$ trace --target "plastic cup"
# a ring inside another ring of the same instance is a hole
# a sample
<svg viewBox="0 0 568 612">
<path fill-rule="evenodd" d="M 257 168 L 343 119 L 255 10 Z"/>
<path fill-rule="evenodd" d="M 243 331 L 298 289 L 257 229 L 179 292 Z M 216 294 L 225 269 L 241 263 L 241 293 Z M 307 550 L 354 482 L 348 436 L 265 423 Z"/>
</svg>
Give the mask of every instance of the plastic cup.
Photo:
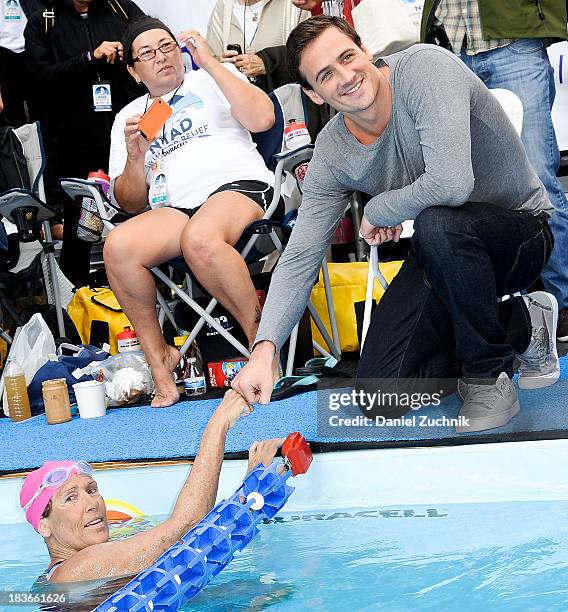
<svg viewBox="0 0 568 612">
<path fill-rule="evenodd" d="M 105 386 L 104 382 L 92 380 L 73 384 L 76 399 L 80 417 L 84 419 L 100 417 L 106 415 L 106 409 Z"/>
</svg>

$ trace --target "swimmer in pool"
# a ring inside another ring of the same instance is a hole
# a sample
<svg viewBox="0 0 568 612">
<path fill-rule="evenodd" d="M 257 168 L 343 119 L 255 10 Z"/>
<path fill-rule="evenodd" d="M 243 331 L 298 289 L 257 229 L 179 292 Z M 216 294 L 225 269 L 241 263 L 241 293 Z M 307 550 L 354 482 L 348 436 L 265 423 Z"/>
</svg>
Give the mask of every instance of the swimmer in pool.
<svg viewBox="0 0 568 612">
<path fill-rule="evenodd" d="M 76 582 L 111 577 L 134 575 L 151 566 L 159 556 L 175 543 L 213 508 L 217 493 L 219 476 L 223 459 L 227 432 L 241 417 L 249 414 L 253 408 L 239 395 L 230 389 L 226 394 L 209 421 L 201 439 L 200 447 L 189 475 L 180 492 L 171 515 L 163 523 L 144 532 L 122 540 L 109 541 L 109 531 L 104 500 L 98 489 L 91 466 L 84 461 L 50 461 L 31 473 L 26 477 L 20 493 L 20 502 L 28 521 L 44 539 L 51 558 L 45 577 L 52 583 Z M 274 439 L 254 443 L 249 450 L 249 471 L 261 463 L 269 466 L 284 439 Z"/>
</svg>

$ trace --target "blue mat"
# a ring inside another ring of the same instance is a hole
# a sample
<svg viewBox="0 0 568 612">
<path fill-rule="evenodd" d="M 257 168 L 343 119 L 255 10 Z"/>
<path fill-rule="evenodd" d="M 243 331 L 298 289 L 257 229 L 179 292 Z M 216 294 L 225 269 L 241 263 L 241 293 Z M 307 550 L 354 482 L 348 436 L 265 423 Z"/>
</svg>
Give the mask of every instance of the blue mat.
<svg viewBox="0 0 568 612">
<path fill-rule="evenodd" d="M 119 460 L 164 459 L 195 456 L 199 446 L 200 436 L 219 400 L 181 402 L 170 408 L 154 409 L 148 406 L 112 409 L 102 418 L 87 420 L 74 417 L 71 422 L 49 426 L 43 415 L 15 425 L 8 419 L 0 419 L 0 473 L 37 467 L 46 460 L 76 458 L 96 462 Z M 226 453 L 243 453 L 256 440 L 284 436 L 298 429 L 309 441 L 324 444 L 353 443 L 372 443 L 378 445 L 421 443 L 460 443 L 485 440 L 501 440 L 537 437 L 541 435 L 563 437 L 568 433 L 568 355 L 562 359 L 562 378 L 556 385 L 536 391 L 519 391 L 521 411 L 506 427 L 476 434 L 456 434 L 453 427 L 409 425 L 393 427 L 336 427 L 330 436 L 330 428 L 325 426 L 330 415 L 327 397 L 328 392 L 314 391 L 265 406 L 258 406 L 253 414 L 240 420 L 236 427 L 228 433 Z M 455 395 L 444 400 L 441 406 L 422 409 L 409 415 L 424 416 L 435 419 L 456 417 L 461 404 Z"/>
</svg>

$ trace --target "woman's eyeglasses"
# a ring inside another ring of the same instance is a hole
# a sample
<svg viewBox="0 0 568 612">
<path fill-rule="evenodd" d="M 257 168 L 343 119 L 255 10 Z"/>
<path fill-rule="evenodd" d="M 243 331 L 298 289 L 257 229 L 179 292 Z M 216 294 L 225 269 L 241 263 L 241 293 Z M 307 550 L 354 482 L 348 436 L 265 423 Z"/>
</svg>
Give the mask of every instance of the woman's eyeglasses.
<svg viewBox="0 0 568 612">
<path fill-rule="evenodd" d="M 174 49 L 178 48 L 177 42 L 172 40 L 164 43 L 155 49 L 148 49 L 143 51 L 137 56 L 133 58 L 133 62 L 139 61 L 143 62 L 147 62 L 153 60 L 156 56 L 159 50 L 162 54 L 167 54 L 171 53 Z"/>
</svg>

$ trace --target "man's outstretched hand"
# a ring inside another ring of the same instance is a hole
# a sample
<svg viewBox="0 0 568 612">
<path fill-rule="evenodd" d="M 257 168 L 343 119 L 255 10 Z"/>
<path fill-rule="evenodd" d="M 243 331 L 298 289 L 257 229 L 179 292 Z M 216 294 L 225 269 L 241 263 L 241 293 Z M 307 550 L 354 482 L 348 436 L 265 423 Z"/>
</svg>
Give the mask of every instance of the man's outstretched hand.
<svg viewBox="0 0 568 612">
<path fill-rule="evenodd" d="M 274 384 L 274 375 L 273 364 L 275 353 L 275 347 L 271 342 L 265 341 L 259 343 L 255 348 L 248 363 L 237 375 L 233 380 L 231 384 L 233 389 L 239 393 L 245 400 L 251 404 L 256 403 L 269 404 Z"/>
</svg>

